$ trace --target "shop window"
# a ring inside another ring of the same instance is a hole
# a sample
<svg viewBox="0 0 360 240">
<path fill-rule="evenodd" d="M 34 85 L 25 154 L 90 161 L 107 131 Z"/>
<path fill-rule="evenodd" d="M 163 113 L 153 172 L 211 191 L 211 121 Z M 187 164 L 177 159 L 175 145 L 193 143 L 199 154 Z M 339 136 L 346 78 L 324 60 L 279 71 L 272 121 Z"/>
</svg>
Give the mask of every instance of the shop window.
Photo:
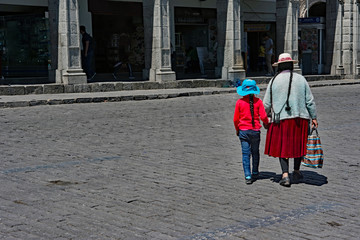
<svg viewBox="0 0 360 240">
<path fill-rule="evenodd" d="M 0 17 L 0 38 L 1 60 L 2 76 L 7 77 L 19 77 L 42 76 L 47 76 L 50 56 L 49 55 L 49 31 L 48 20 L 43 14 L 35 15 L 6 16 Z"/>
</svg>

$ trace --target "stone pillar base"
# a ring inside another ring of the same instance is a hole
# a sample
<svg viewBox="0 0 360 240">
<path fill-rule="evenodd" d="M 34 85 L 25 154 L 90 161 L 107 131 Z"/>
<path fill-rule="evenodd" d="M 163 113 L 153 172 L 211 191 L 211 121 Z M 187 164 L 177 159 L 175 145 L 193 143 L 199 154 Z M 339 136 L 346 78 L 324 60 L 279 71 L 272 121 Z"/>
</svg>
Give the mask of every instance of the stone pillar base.
<svg viewBox="0 0 360 240">
<path fill-rule="evenodd" d="M 345 70 L 343 66 L 338 66 L 336 69 L 336 74 L 339 75 L 344 75 L 345 74 Z"/>
<path fill-rule="evenodd" d="M 356 68 L 356 75 L 358 75 L 359 77 L 360 73 L 360 65 L 357 65 Z"/>
<path fill-rule="evenodd" d="M 237 78 L 241 79 L 245 79 L 246 78 L 246 74 L 245 70 L 241 69 L 236 69 L 224 67 L 222 69 L 222 79 L 225 80 L 233 80 Z"/>
<path fill-rule="evenodd" d="M 150 73 L 149 80 L 151 81 L 158 82 L 175 81 L 176 79 L 176 73 L 173 71 L 169 69 L 150 69 Z"/>
<path fill-rule="evenodd" d="M 56 79 L 57 81 L 55 82 L 68 85 L 79 84 L 86 84 L 87 82 L 87 77 L 85 73 L 84 73 L 82 69 L 69 69 L 61 72 L 58 72 Z"/>
</svg>

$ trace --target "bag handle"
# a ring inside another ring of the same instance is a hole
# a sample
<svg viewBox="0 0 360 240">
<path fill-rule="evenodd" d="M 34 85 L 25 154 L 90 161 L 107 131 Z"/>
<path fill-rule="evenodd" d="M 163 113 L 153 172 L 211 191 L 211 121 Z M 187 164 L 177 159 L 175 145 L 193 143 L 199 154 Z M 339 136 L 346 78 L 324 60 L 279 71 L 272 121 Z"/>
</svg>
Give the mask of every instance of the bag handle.
<svg viewBox="0 0 360 240">
<path fill-rule="evenodd" d="M 312 127 L 310 134 L 311 135 L 312 135 L 314 130 L 315 130 L 316 134 L 316 136 L 319 136 L 318 132 L 316 127 Z"/>
</svg>

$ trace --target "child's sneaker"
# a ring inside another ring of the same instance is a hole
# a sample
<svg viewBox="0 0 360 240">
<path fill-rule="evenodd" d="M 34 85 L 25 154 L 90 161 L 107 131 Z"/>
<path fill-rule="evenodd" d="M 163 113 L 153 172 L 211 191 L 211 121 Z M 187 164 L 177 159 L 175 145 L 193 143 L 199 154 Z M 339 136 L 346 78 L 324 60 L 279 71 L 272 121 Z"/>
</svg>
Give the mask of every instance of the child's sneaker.
<svg viewBox="0 0 360 240">
<path fill-rule="evenodd" d="M 245 180 L 246 184 L 249 185 L 253 183 L 252 178 L 250 177 L 246 177 Z"/>
</svg>

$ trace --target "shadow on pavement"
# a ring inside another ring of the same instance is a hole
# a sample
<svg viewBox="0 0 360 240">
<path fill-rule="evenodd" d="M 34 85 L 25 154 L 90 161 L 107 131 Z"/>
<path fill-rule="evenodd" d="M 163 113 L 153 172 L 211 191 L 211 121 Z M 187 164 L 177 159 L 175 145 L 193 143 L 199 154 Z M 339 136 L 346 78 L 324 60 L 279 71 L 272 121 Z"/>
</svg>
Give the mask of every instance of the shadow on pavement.
<svg viewBox="0 0 360 240">
<path fill-rule="evenodd" d="M 304 177 L 299 183 L 302 183 L 312 185 L 321 186 L 328 183 L 327 177 L 323 175 L 316 173 L 318 172 L 312 171 L 308 171 L 305 170 L 301 171 Z"/>
<path fill-rule="evenodd" d="M 256 180 L 259 180 L 272 179 L 276 177 L 276 173 L 272 172 L 267 172 L 261 171 L 259 174 L 259 175 Z"/>
<path fill-rule="evenodd" d="M 310 185 L 321 186 L 328 183 L 327 177 L 318 173 L 313 171 L 301 170 L 302 175 L 303 173 L 304 178 L 297 182 L 294 182 L 292 176 L 292 174 L 290 174 L 291 184 L 306 184 Z M 272 174 L 269 179 L 274 182 L 279 183 L 280 179 L 281 181 L 282 174 L 274 174 L 273 172 L 273 176 Z"/>
</svg>

